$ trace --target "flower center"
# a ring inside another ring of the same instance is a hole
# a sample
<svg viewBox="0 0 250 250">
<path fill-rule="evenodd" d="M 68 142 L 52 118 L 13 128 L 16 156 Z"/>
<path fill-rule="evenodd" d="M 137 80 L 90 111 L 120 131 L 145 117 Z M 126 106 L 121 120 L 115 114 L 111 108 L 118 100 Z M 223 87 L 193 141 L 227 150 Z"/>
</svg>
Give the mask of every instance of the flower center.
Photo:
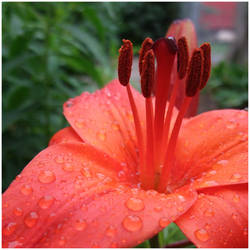
<svg viewBox="0 0 250 250">
<path fill-rule="evenodd" d="M 134 119 L 140 158 L 139 171 L 140 181 L 144 189 L 155 189 L 161 192 L 171 192 L 169 185 L 171 178 L 171 171 L 175 165 L 175 149 L 182 121 L 189 107 L 191 101 L 206 84 L 210 75 L 211 65 L 211 49 L 209 43 L 204 43 L 200 47 L 193 50 L 190 59 L 187 38 L 181 37 L 177 42 L 172 36 L 165 38 L 161 38 L 154 42 L 150 38 L 146 38 L 142 44 L 139 57 L 139 70 L 141 78 L 141 87 L 142 93 L 145 99 L 146 121 L 146 133 L 144 136 L 136 105 L 129 82 L 132 67 L 133 51 L 133 44 L 128 40 L 123 40 L 123 44 L 119 51 L 118 75 L 120 83 L 126 87 Z M 177 116 L 173 116 L 173 111 L 176 101 L 178 92 L 185 88 L 185 96 L 182 102 Z M 155 68 L 155 60 L 158 64 Z"/>
</svg>

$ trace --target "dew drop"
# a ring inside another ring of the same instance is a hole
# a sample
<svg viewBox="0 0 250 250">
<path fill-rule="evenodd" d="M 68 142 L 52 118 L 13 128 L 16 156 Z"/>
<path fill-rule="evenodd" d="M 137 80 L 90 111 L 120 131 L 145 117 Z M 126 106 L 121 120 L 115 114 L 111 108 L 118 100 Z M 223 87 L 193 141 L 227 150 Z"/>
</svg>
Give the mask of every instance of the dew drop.
<svg viewBox="0 0 250 250">
<path fill-rule="evenodd" d="M 236 214 L 232 214 L 232 217 L 235 221 L 237 219 L 237 215 Z"/>
<path fill-rule="evenodd" d="M 23 244 L 21 242 L 17 241 L 13 241 L 8 243 L 8 248 L 20 248 Z"/>
<path fill-rule="evenodd" d="M 166 217 L 162 217 L 161 219 L 160 217 L 159 224 L 162 228 L 165 228 L 170 222 Z"/>
<path fill-rule="evenodd" d="M 105 141 L 106 139 L 106 133 L 102 132 L 98 132 L 97 135 L 98 139 L 102 141 Z"/>
<path fill-rule="evenodd" d="M 216 162 L 218 163 L 216 164 L 222 165 L 226 165 L 228 162 L 228 160 L 220 160 Z"/>
<path fill-rule="evenodd" d="M 127 208 L 133 211 L 141 211 L 143 210 L 145 206 L 143 201 L 142 200 L 137 198 L 132 197 L 128 199 L 125 204 Z"/>
<path fill-rule="evenodd" d="M 162 207 L 161 206 L 158 206 L 154 207 L 154 210 L 157 212 L 161 212 L 162 211 Z"/>
<path fill-rule="evenodd" d="M 74 170 L 73 165 L 70 163 L 65 163 L 62 167 L 63 170 L 67 172 L 70 172 Z"/>
<path fill-rule="evenodd" d="M 214 214 L 213 210 L 210 208 L 209 207 L 206 211 L 205 209 L 204 216 L 208 217 L 212 217 Z"/>
<path fill-rule="evenodd" d="M 73 103 L 70 99 L 69 102 L 68 100 L 65 104 L 65 106 L 68 108 L 72 107 Z"/>
<path fill-rule="evenodd" d="M 139 231 L 142 227 L 142 221 L 140 217 L 133 215 L 129 215 L 125 217 L 122 223 L 124 228 L 128 231 L 130 232 L 134 232 Z"/>
<path fill-rule="evenodd" d="M 62 236 L 62 238 L 61 236 L 58 242 L 58 245 L 62 247 L 65 246 L 66 242 L 65 237 Z"/>
<path fill-rule="evenodd" d="M 56 178 L 54 173 L 53 172 L 49 170 L 47 170 L 40 172 L 39 176 L 38 177 L 38 178 L 41 183 L 45 183 L 46 184 L 54 182 Z"/>
<path fill-rule="evenodd" d="M 84 124 L 82 121 L 75 121 L 75 123 L 74 123 L 77 128 L 83 128 Z"/>
<path fill-rule="evenodd" d="M 243 233 L 244 235 L 248 235 L 248 228 L 244 228 L 243 231 Z"/>
<path fill-rule="evenodd" d="M 30 185 L 26 184 L 24 184 L 21 188 L 21 190 L 20 190 L 22 194 L 26 195 L 26 196 L 30 195 L 33 191 L 32 187 Z"/>
<path fill-rule="evenodd" d="M 12 234 L 15 230 L 17 225 L 15 222 L 11 222 L 7 224 L 8 225 L 4 227 L 3 230 L 3 235 L 8 236 Z"/>
<path fill-rule="evenodd" d="M 49 195 L 45 195 L 47 196 L 42 197 L 39 201 L 38 203 L 39 207 L 43 209 L 47 209 L 53 204 L 54 200 L 55 199 L 51 196 Z"/>
<path fill-rule="evenodd" d="M 22 209 L 17 207 L 18 208 L 15 208 L 13 213 L 17 216 L 21 216 L 23 214 L 23 210 Z"/>
<path fill-rule="evenodd" d="M 86 228 L 87 224 L 85 220 L 80 219 L 76 221 L 74 227 L 77 231 L 82 231 Z"/>
<path fill-rule="evenodd" d="M 209 172 L 210 175 L 215 175 L 216 174 L 216 170 L 212 170 L 210 171 Z"/>
<path fill-rule="evenodd" d="M 31 228 L 36 225 L 37 222 L 39 217 L 38 218 L 38 214 L 35 212 L 31 212 L 25 216 L 24 221 L 25 225 L 30 228 Z"/>
<path fill-rule="evenodd" d="M 242 177 L 239 173 L 234 173 L 236 174 L 233 174 L 231 178 L 231 182 L 235 182 L 239 181 Z"/>
<path fill-rule="evenodd" d="M 177 210 L 181 212 L 185 210 L 184 209 L 182 206 L 178 206 L 180 207 L 177 207 Z"/>
<path fill-rule="evenodd" d="M 87 205 L 85 204 L 84 203 L 81 207 L 81 210 L 84 212 L 86 212 L 88 209 Z"/>
<path fill-rule="evenodd" d="M 233 197 L 233 201 L 236 203 L 238 203 L 240 200 L 240 198 L 238 194 L 235 194 Z"/>
<path fill-rule="evenodd" d="M 197 239 L 204 242 L 208 240 L 209 239 L 209 235 L 207 231 L 204 229 L 198 229 L 200 230 L 196 230 L 195 233 L 194 233 Z"/>
<path fill-rule="evenodd" d="M 229 121 L 229 123 L 225 126 L 229 129 L 234 129 L 236 127 L 236 123 L 235 120 L 233 120 Z"/>
<path fill-rule="evenodd" d="M 55 157 L 55 162 L 60 164 L 65 162 L 64 161 L 64 160 L 63 156 L 59 155 Z"/>
<path fill-rule="evenodd" d="M 120 129 L 119 124 L 113 123 L 112 125 L 112 129 L 116 131 L 118 131 Z"/>
<path fill-rule="evenodd" d="M 93 177 L 92 176 L 92 175 L 89 168 L 85 167 L 80 170 L 80 171 L 83 176 L 87 178 Z"/>
<path fill-rule="evenodd" d="M 180 195 L 178 195 L 178 198 L 181 202 L 185 202 L 186 200 L 184 196 Z"/>
<path fill-rule="evenodd" d="M 114 237 L 116 233 L 117 230 L 116 230 L 114 226 L 109 226 L 106 230 L 106 236 L 110 237 Z"/>
</svg>

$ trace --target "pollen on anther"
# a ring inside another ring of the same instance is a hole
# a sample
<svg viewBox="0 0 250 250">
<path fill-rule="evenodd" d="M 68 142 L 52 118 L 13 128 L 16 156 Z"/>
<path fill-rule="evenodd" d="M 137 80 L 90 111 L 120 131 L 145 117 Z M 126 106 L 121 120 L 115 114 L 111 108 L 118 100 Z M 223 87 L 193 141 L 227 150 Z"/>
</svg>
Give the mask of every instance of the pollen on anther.
<svg viewBox="0 0 250 250">
<path fill-rule="evenodd" d="M 121 84 L 125 86 L 129 83 L 129 78 L 130 80 L 132 66 L 133 52 L 133 46 L 130 40 L 127 40 L 123 39 L 123 44 L 119 50 L 118 72 L 118 77 Z"/>
<path fill-rule="evenodd" d="M 155 60 L 154 53 L 152 49 L 151 49 L 147 51 L 144 57 L 142 64 L 141 84 L 142 93 L 145 98 L 147 98 L 151 96 L 153 88 L 155 71 L 155 66 L 154 62 Z"/>
<path fill-rule="evenodd" d="M 203 63 L 203 71 L 201 81 L 200 89 L 203 89 L 205 87 L 210 75 L 211 69 L 211 47 L 209 43 L 203 43 L 200 47 L 201 50 L 202 48 L 204 60 Z"/>
<path fill-rule="evenodd" d="M 153 41 L 152 39 L 147 37 L 143 42 L 139 53 L 139 71 L 141 75 L 142 71 L 142 65 L 144 58 L 145 55 L 147 51 L 151 49 L 153 45 Z"/>
<path fill-rule="evenodd" d="M 178 46 L 177 63 L 177 70 L 179 78 L 182 79 L 185 77 L 187 70 L 189 60 L 188 45 L 187 41 L 185 37 L 181 37 L 178 41 Z"/>
<path fill-rule="evenodd" d="M 186 81 L 186 94 L 188 97 L 192 97 L 196 94 L 200 87 L 202 74 L 203 70 L 203 53 L 201 49 L 197 48 L 198 49 L 195 49 L 193 53 L 189 64 L 188 73 Z"/>
</svg>

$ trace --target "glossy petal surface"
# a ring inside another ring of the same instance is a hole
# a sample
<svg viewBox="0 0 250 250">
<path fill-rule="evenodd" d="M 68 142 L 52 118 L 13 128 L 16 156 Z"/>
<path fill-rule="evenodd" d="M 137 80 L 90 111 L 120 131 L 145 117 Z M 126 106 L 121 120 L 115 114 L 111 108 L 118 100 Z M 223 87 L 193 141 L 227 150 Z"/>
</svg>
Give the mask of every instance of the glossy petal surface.
<svg viewBox="0 0 250 250">
<path fill-rule="evenodd" d="M 232 110 L 219 110 L 205 113 L 202 114 L 190 119 L 184 124 L 179 137 L 176 152 L 176 166 L 172 172 L 172 178 L 173 188 L 178 182 L 178 186 L 188 182 L 193 182 L 196 188 L 199 188 L 211 186 L 226 185 L 248 182 L 248 133 L 247 120 L 248 114 L 246 111 Z"/>
<path fill-rule="evenodd" d="M 247 184 L 240 184 L 231 186 L 216 188 L 210 188 L 202 190 L 196 203 L 190 210 L 176 221 L 177 224 L 190 240 L 198 247 L 213 248 L 233 248 L 248 247 L 248 189 Z"/>
<path fill-rule="evenodd" d="M 146 191 L 136 188 L 137 183 L 133 175 L 126 167 L 112 159 L 107 155 L 86 144 L 74 143 L 61 143 L 47 148 L 34 158 L 12 184 L 3 196 L 3 247 L 10 247 L 114 247 L 133 246 L 151 237 L 188 210 L 197 198 L 196 192 L 189 187 L 185 187 L 170 195 L 160 194 L 155 191 Z"/>
<path fill-rule="evenodd" d="M 92 94 L 86 92 L 79 96 L 66 102 L 64 105 L 64 114 L 69 123 L 79 136 L 86 142 L 107 153 L 112 157 L 130 166 L 131 168 L 136 169 L 138 162 L 138 156 L 136 153 L 137 141 L 135 133 L 134 122 L 126 90 L 117 80 L 114 80 L 104 88 Z M 133 93 L 143 127 L 145 126 L 144 100 L 141 94 L 132 88 Z"/>
</svg>

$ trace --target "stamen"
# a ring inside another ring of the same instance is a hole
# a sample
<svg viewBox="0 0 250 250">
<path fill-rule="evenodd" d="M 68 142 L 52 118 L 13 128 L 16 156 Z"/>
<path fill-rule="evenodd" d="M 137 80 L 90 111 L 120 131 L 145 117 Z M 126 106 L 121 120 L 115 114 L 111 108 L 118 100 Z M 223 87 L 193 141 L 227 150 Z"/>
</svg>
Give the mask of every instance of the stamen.
<svg viewBox="0 0 250 250">
<path fill-rule="evenodd" d="M 118 72 L 118 77 L 121 84 L 125 86 L 129 83 L 129 78 L 130 80 L 132 66 L 133 52 L 133 46 L 130 40 L 128 40 L 122 39 L 123 43 L 124 43 L 119 50 Z"/>
<path fill-rule="evenodd" d="M 152 48 L 145 53 L 144 59 L 142 62 L 141 85 L 143 96 L 145 97 L 146 119 L 146 134 L 147 132 L 146 154 L 145 171 L 143 172 L 142 183 L 143 188 L 148 189 L 154 189 L 154 179 L 151 177 L 154 176 L 154 144 L 153 113 L 153 107 L 151 95 L 152 94 L 153 86 L 155 78 L 155 67 L 154 62 L 155 64 L 154 54 Z"/>
<path fill-rule="evenodd" d="M 203 43 L 200 47 L 201 50 L 202 48 L 204 58 L 203 65 L 203 73 L 202 75 L 200 89 L 203 89 L 205 87 L 210 75 L 211 69 L 211 47 L 209 43 Z"/>
<path fill-rule="evenodd" d="M 143 172 L 145 159 L 144 161 L 144 149 L 143 151 L 144 145 L 142 131 L 141 124 L 139 118 L 138 111 L 136 107 L 135 101 L 133 96 L 129 82 L 131 73 L 132 65 L 133 51 L 133 47 L 132 43 L 128 40 L 123 39 L 123 43 L 124 43 L 120 49 L 119 50 L 120 56 L 119 54 L 118 71 L 118 76 L 120 83 L 126 87 L 131 108 L 133 114 L 136 133 L 137 139 L 137 143 L 139 151 L 140 162 L 139 167 L 139 172 Z"/>
<path fill-rule="evenodd" d="M 202 49 L 195 49 L 192 55 L 192 57 L 189 66 L 188 73 L 186 81 L 186 96 L 191 97 L 195 96 L 195 95 L 200 88 L 201 84 L 201 79 L 203 71 L 203 53 Z"/>
<path fill-rule="evenodd" d="M 151 49 L 147 51 L 142 62 L 141 84 L 142 93 L 145 98 L 147 98 L 151 96 L 153 88 L 155 77 L 155 61 L 154 54 L 152 49 Z"/>
<path fill-rule="evenodd" d="M 177 69 L 179 78 L 182 79 L 185 77 L 187 70 L 187 68 L 189 60 L 188 45 L 187 41 L 185 37 L 181 37 L 178 41 L 178 52 L 177 57 L 178 55 L 177 64 Z"/>
<path fill-rule="evenodd" d="M 151 38 L 147 38 L 143 41 L 139 54 L 139 71 L 141 76 L 142 70 L 142 66 L 144 58 L 145 55 L 147 51 L 151 49 L 153 45 L 153 40 Z"/>
</svg>

